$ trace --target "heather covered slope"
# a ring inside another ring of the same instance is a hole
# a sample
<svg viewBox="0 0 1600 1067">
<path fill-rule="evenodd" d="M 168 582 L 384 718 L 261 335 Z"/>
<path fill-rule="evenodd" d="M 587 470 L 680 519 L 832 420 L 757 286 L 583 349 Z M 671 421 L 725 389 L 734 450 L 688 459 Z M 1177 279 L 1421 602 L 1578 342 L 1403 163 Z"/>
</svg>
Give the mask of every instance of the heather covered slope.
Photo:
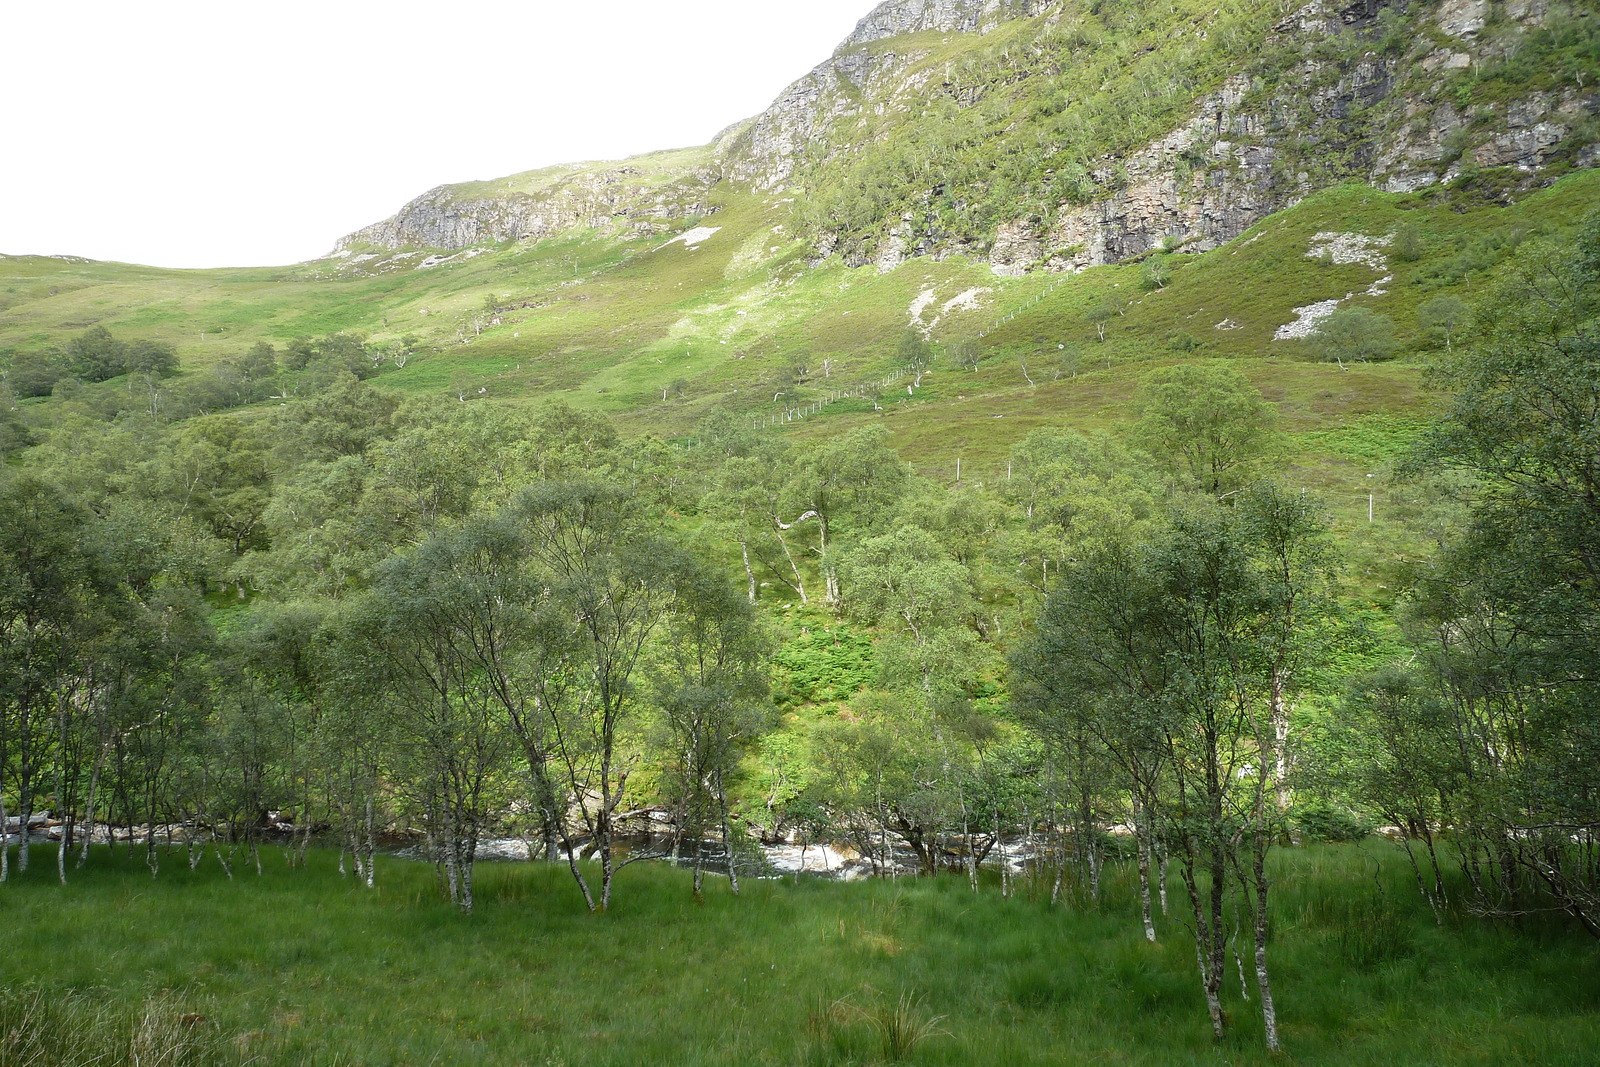
<svg viewBox="0 0 1600 1067">
<path fill-rule="evenodd" d="M 768 421 L 895 373 L 897 340 L 916 328 L 943 354 L 912 395 L 897 381 L 878 400 L 854 397 L 821 408 L 824 422 L 888 418 L 913 458 L 950 466 L 960 450 L 971 460 L 1001 456 L 1032 420 L 1062 418 L 1083 426 L 1115 425 L 1145 363 L 1223 357 L 1235 360 L 1291 415 L 1296 430 L 1327 430 L 1349 416 L 1416 411 L 1420 363 L 1444 339 L 1418 321 L 1418 307 L 1441 294 L 1472 300 L 1516 246 L 1535 234 L 1560 234 L 1595 199 L 1595 178 L 1583 172 L 1506 205 L 1473 187 L 1391 195 L 1352 185 L 1317 194 L 1210 253 L 1156 257 L 1164 285 L 1150 282 L 1151 261 L 1059 274 L 1001 277 L 965 258 L 914 260 L 891 272 L 811 258 L 779 198 L 717 192 L 718 212 L 679 235 L 646 243 L 587 233 L 455 254 L 353 256 L 275 270 L 180 271 L 34 257 L 0 259 L 0 344 L 15 353 L 48 354 L 91 326 L 174 344 L 182 370 L 173 387 L 262 340 L 281 347 L 294 338 L 358 331 L 374 344 L 411 343 L 417 352 L 403 367 L 380 363 L 378 381 L 404 391 L 519 403 L 557 398 L 614 416 L 626 427 L 677 435 L 714 409 Z M 1372 309 L 1395 322 L 1400 361 L 1363 369 L 1322 362 L 1308 340 L 1276 336 L 1304 309 L 1331 300 Z M 990 418 L 980 432 L 937 433 L 941 419 Z M 1386 384 L 1345 404 L 1348 383 L 1374 376 Z M 974 347 L 975 366 L 963 370 L 953 357 L 965 343 Z M 89 387 L 111 395 L 119 384 Z"/>
</svg>

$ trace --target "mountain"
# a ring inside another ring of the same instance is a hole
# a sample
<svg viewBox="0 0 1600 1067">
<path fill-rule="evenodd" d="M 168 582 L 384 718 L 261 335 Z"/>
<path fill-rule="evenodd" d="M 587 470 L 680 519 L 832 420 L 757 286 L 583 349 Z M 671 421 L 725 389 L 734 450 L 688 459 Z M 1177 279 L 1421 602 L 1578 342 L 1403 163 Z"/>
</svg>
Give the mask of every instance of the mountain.
<svg viewBox="0 0 1600 1067">
<path fill-rule="evenodd" d="M 608 163 L 578 164 L 430 191 L 394 217 L 346 237 L 330 257 L 293 267 L 183 272 L 55 257 L 0 257 L 0 369 L 27 363 L 34 394 L 72 341 L 91 328 L 174 346 L 182 369 L 159 400 L 164 415 L 255 403 L 233 386 L 241 360 L 258 341 L 304 353 L 307 339 L 360 339 L 378 382 L 408 394 L 507 404 L 564 403 L 610 416 L 626 434 L 687 435 L 708 413 L 736 414 L 779 434 L 826 435 L 881 419 L 906 457 L 940 472 L 1002 471 L 1008 448 L 1034 427 L 1117 428 L 1151 365 L 1226 357 L 1277 405 L 1298 448 L 1297 484 L 1344 492 L 1373 471 L 1427 410 L 1421 364 L 1446 342 L 1421 311 L 1435 297 L 1472 302 L 1529 238 L 1563 236 L 1600 198 L 1594 88 L 1600 81 L 1600 21 L 1586 5 L 1465 0 L 1282 9 L 1258 0 L 1135 2 L 1128 0 L 897 0 L 877 6 L 837 50 L 766 109 L 703 146 Z M 1304 334 L 1334 307 L 1364 307 L 1391 321 L 1400 359 L 1355 367 L 1320 362 Z M 110 417 L 155 395 L 116 378 L 68 391 Z M 909 329 L 932 343 L 934 370 L 912 381 L 895 354 Z M 315 388 L 289 370 L 268 391 L 273 407 Z"/>
<path fill-rule="evenodd" d="M 873 10 L 827 60 L 789 87 L 764 113 L 730 127 L 705 149 L 539 172 L 488 184 L 439 187 L 339 245 L 457 249 L 581 229 L 611 229 L 651 236 L 706 215 L 712 186 L 796 197 L 800 227 L 817 260 L 837 251 L 847 264 L 891 269 L 910 258 L 961 254 L 982 258 L 999 274 L 1071 270 L 1138 257 L 1158 248 L 1210 250 L 1317 189 L 1352 180 L 1397 193 L 1464 181 L 1491 185 L 1506 195 L 1600 159 L 1600 49 L 1592 4 L 1545 0 L 1317 1 L 1292 12 L 1265 0 L 1150 4 L 1121 0 L 890 0 Z"/>
</svg>

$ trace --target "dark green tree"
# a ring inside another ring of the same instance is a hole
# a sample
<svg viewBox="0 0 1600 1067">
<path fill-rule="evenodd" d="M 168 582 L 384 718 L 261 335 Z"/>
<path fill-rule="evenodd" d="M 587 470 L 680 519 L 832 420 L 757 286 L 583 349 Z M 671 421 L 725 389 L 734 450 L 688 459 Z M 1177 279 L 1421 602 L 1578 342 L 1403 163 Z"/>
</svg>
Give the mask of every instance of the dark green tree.
<svg viewBox="0 0 1600 1067">
<path fill-rule="evenodd" d="M 103 326 L 94 326 L 72 339 L 66 347 L 64 364 L 69 373 L 85 381 L 94 382 L 102 381 L 124 373 L 127 369 L 128 346 L 116 338 Z"/>
<path fill-rule="evenodd" d="M 1600 830 L 1600 692 L 1600 481 L 1595 434 L 1600 412 L 1600 217 L 1592 215 L 1573 243 L 1532 242 L 1522 247 L 1500 284 L 1476 309 L 1480 338 L 1443 367 L 1439 377 L 1456 395 L 1447 415 L 1424 440 L 1409 465 L 1410 472 L 1452 471 L 1470 474 L 1478 489 L 1469 522 L 1424 574 L 1409 612 L 1425 654 L 1426 677 L 1440 689 L 1476 788 L 1455 797 L 1453 817 L 1464 838 L 1480 907 L 1519 911 L 1535 887 L 1600 937 L 1600 880 L 1591 861 Z"/>
<path fill-rule="evenodd" d="M 1338 309 L 1320 322 L 1310 337 L 1322 359 L 1342 364 L 1348 362 L 1375 362 L 1391 358 L 1398 348 L 1393 321 L 1387 316 L 1364 307 L 1355 306 Z"/>
<path fill-rule="evenodd" d="M 14 355 L 5 379 L 17 397 L 26 398 L 49 396 L 55 384 L 63 375 L 61 368 L 44 354 L 33 352 L 21 352 Z"/>
<path fill-rule="evenodd" d="M 1142 381 L 1135 401 L 1141 415 L 1134 428 L 1133 438 L 1146 450 L 1190 478 L 1206 492 L 1219 497 L 1243 487 L 1258 474 L 1270 456 L 1276 412 L 1242 374 L 1224 365 L 1202 363 L 1176 366 L 1154 372 Z"/>
<path fill-rule="evenodd" d="M 177 371 L 178 359 L 176 351 L 171 344 L 143 339 L 139 339 L 126 344 L 123 365 L 126 370 L 155 377 L 169 376 Z"/>
</svg>

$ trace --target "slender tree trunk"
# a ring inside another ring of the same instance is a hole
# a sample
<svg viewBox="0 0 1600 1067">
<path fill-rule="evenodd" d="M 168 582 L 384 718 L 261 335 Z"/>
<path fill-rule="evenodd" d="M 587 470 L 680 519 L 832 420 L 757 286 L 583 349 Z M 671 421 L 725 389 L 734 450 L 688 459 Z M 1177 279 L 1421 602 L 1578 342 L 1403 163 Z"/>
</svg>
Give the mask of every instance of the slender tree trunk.
<svg viewBox="0 0 1600 1067">
<path fill-rule="evenodd" d="M 830 540 L 830 530 L 826 512 L 818 515 L 819 523 L 819 561 L 825 581 L 825 601 L 831 605 L 839 605 L 841 597 L 837 571 L 827 558 L 827 553 Z"/>
<path fill-rule="evenodd" d="M 1292 802 L 1292 791 L 1289 781 L 1288 740 L 1290 730 L 1289 713 L 1285 692 L 1287 680 L 1286 671 L 1280 668 L 1274 670 L 1271 675 L 1269 709 L 1274 741 L 1273 763 L 1277 805 L 1280 813 L 1287 812 Z"/>
<path fill-rule="evenodd" d="M 804 583 L 793 555 L 790 550 L 785 538 L 780 533 L 777 538 L 793 575 L 793 586 L 802 604 L 808 604 L 809 600 L 804 587 Z"/>
<path fill-rule="evenodd" d="M 1161 913 L 1165 916 L 1169 914 L 1167 882 L 1168 866 L 1168 856 L 1166 850 L 1158 844 L 1157 847 L 1159 863 L 1159 900 Z"/>
<path fill-rule="evenodd" d="M 102 765 L 106 749 L 102 746 L 91 769 L 90 779 L 80 849 L 76 863 L 76 867 L 81 869 L 86 863 L 95 829 L 95 816 Z"/>
<path fill-rule="evenodd" d="M 66 802 L 65 785 L 65 764 L 69 756 L 67 707 L 70 702 L 64 693 L 58 699 L 59 748 L 56 756 L 55 793 L 60 819 L 60 832 L 57 843 L 57 871 L 60 884 L 66 885 L 66 853 L 69 847 L 69 834 L 70 818 Z"/>
<path fill-rule="evenodd" d="M 1442 925 L 1443 918 L 1438 901 L 1428 887 L 1422 870 L 1415 853 L 1410 834 L 1403 832 L 1401 838 L 1402 846 L 1417 882 L 1420 894 L 1429 904 L 1437 925 Z"/>
<path fill-rule="evenodd" d="M 964 866 L 967 874 L 970 888 L 973 893 L 978 892 L 979 886 L 977 873 L 976 850 L 970 823 L 970 816 L 967 804 L 963 795 L 961 799 L 961 804 L 965 847 Z"/>
<path fill-rule="evenodd" d="M 365 802 L 364 846 L 365 856 L 365 886 L 370 889 L 375 886 L 375 802 L 369 794 Z"/>
<path fill-rule="evenodd" d="M 459 859 L 456 828 L 453 813 L 446 815 L 441 844 L 445 869 L 445 876 L 449 900 L 459 906 L 461 898 L 460 884 Z"/>
<path fill-rule="evenodd" d="M 591 913 L 597 910 L 595 899 L 580 866 L 576 848 L 570 838 L 563 831 L 562 840 L 562 847 L 566 854 L 570 871 L 579 887 L 587 907 Z"/>
<path fill-rule="evenodd" d="M 233 872 L 231 863 L 223 854 L 215 829 L 214 820 L 210 832 L 211 843 L 216 857 L 229 880 L 233 880 Z"/>
<path fill-rule="evenodd" d="M 737 869 L 737 857 L 732 833 L 727 800 L 722 771 L 718 768 L 714 777 L 717 801 L 719 808 L 723 836 L 728 858 L 730 885 L 733 895 L 738 896 L 740 892 Z"/>
<path fill-rule="evenodd" d="M 1199 972 L 1215 1039 L 1220 1040 L 1225 1036 L 1226 1022 L 1220 999 L 1222 963 L 1219 951 L 1221 934 L 1217 926 L 1221 920 L 1220 912 L 1221 900 L 1216 894 L 1221 886 L 1214 886 L 1210 916 L 1198 884 L 1192 856 L 1185 856 L 1182 867 L 1183 879 L 1190 898 L 1194 924 L 1194 935 Z"/>
<path fill-rule="evenodd" d="M 471 826 L 461 845 L 462 854 L 458 862 L 458 867 L 461 873 L 461 885 L 462 895 L 460 910 L 464 913 L 472 913 L 474 906 L 473 880 L 478 838 L 477 823 L 475 817 L 471 822 Z"/>
<path fill-rule="evenodd" d="M 9 876 L 10 850 L 10 833 L 9 820 L 4 801 L 3 780 L 0 780 L 0 883 L 7 881 Z"/>
<path fill-rule="evenodd" d="M 32 803 L 32 785 L 25 745 L 21 773 L 19 777 L 19 842 L 17 860 L 17 868 L 19 872 L 26 872 L 29 864 L 30 824 L 33 812 Z"/>
<path fill-rule="evenodd" d="M 1265 868 L 1265 858 L 1267 847 L 1264 830 L 1258 830 L 1252 857 L 1253 890 L 1255 899 L 1254 916 L 1254 940 L 1256 981 L 1260 998 L 1265 1038 L 1269 1051 L 1276 1053 L 1280 1048 L 1277 1020 L 1267 961 L 1268 907 L 1269 884 Z"/>
<path fill-rule="evenodd" d="M 1150 866 L 1151 853 L 1148 825 L 1148 813 L 1135 801 L 1134 810 L 1137 858 L 1142 922 L 1146 940 L 1152 944 L 1157 940 L 1152 913 Z"/>
</svg>

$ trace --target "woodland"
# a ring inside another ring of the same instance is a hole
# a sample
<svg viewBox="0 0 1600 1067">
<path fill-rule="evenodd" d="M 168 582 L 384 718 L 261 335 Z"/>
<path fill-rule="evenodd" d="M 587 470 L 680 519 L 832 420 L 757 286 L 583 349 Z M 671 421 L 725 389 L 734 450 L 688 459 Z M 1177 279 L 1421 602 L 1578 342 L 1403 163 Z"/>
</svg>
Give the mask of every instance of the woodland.
<svg viewBox="0 0 1600 1067">
<path fill-rule="evenodd" d="M 282 866 L 375 891 L 416 861 L 389 858 L 399 843 L 433 865 L 437 892 L 459 914 L 481 909 L 479 841 L 516 836 L 569 882 L 540 890 L 604 913 L 628 899 L 629 833 L 655 812 L 692 871 L 682 893 L 737 895 L 762 868 L 753 841 L 783 838 L 850 849 L 882 877 L 954 879 L 969 892 L 1094 913 L 1113 895 L 1143 941 L 1189 941 L 1211 1034 L 1224 1041 L 1243 1009 L 1266 1050 L 1279 1049 L 1273 902 L 1298 875 L 1275 854 L 1316 841 L 1361 841 L 1381 826 L 1410 895 L 1438 925 L 1542 922 L 1589 946 L 1600 932 L 1597 782 L 1595 412 L 1600 405 L 1600 220 L 1591 218 L 1569 242 L 1530 242 L 1473 312 L 1473 333 L 1434 372 L 1451 399 L 1397 461 L 1402 477 L 1429 485 L 1443 535 L 1388 613 L 1362 604 L 1318 498 L 1273 479 L 1282 448 L 1272 404 L 1225 362 L 1186 362 L 1144 374 L 1125 435 L 1035 429 L 1011 449 L 1003 481 L 943 484 L 915 474 L 871 425 L 809 443 L 762 433 L 741 417 L 706 416 L 683 438 L 621 437 L 606 418 L 558 404 L 534 410 L 398 395 L 363 379 L 365 346 L 349 336 L 254 348 L 190 385 L 189 405 L 227 381 L 242 400 L 289 388 L 295 402 L 181 419 L 148 398 L 165 387 L 156 366 L 96 401 L 57 384 L 49 405 L 12 416 L 0 511 L 0 817 L 51 835 L 11 834 L 0 854 L 0 879 L 67 895 L 98 866 L 139 864 L 160 886 L 204 874 L 244 884 Z M 870 1010 L 844 998 L 814 1016 L 890 1026 L 937 1036 L 939 1018 L 910 997 Z M 68 346 L 77 362 L 144 351 L 99 329 Z M 912 372 L 948 357 L 907 333 L 894 355 Z M 703 840 L 718 841 L 731 861 L 708 888 Z M 1021 867 L 1003 861 L 1023 841 L 1033 850 Z"/>
<path fill-rule="evenodd" d="M 384 242 L 382 223 L 295 267 L 178 271 L 50 256 L 0 256 L 0 1066 L 61 1064 L 1256 1064 L 1593 1064 L 1600 1034 L 1600 233 L 1593 4 L 1206 4 L 983 4 L 984 33 L 929 28 L 937 5 L 882 5 L 887 37 L 847 45 L 766 115 L 706 146 L 434 190 L 389 227 L 483 223 L 460 248 Z M 572 225 L 511 236 L 490 229 L 520 211 Z M 789 145 L 796 99 L 821 133 Z"/>
</svg>

